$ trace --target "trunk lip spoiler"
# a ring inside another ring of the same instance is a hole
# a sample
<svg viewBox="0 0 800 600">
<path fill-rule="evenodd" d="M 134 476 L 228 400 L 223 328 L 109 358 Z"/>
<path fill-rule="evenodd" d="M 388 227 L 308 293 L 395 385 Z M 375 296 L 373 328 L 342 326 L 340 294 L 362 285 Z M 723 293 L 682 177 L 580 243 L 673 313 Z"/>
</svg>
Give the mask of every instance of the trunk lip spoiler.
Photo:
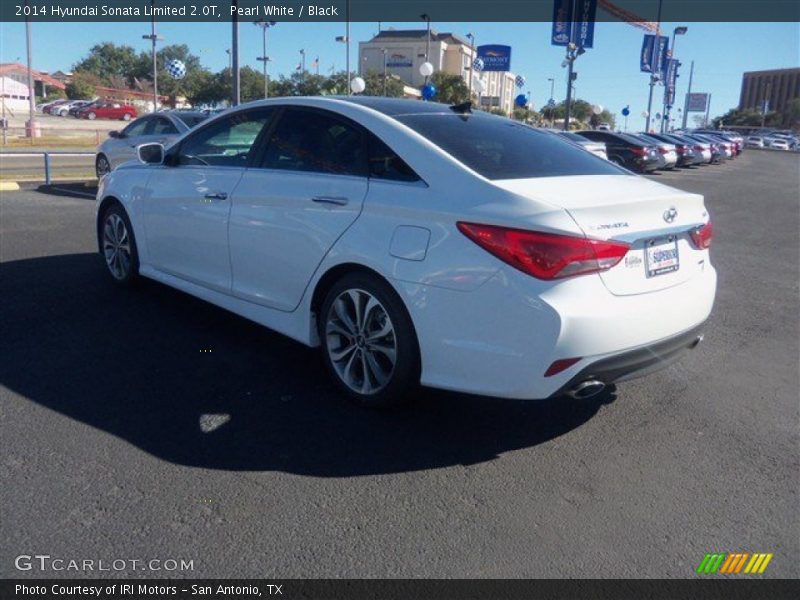
<svg viewBox="0 0 800 600">
<path fill-rule="evenodd" d="M 618 241 L 631 244 L 639 240 L 660 237 L 673 234 L 687 233 L 694 229 L 705 225 L 707 221 L 699 221 L 695 222 L 662 228 L 647 230 L 642 230 L 614 236 L 608 239 L 608 241 Z M 591 237 L 587 232 L 587 237 Z"/>
</svg>

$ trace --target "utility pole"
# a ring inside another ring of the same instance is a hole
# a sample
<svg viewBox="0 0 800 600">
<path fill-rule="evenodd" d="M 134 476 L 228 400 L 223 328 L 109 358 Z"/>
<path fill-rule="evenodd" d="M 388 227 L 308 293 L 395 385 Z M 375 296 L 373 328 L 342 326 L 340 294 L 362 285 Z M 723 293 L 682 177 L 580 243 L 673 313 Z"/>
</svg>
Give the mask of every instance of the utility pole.
<svg viewBox="0 0 800 600">
<path fill-rule="evenodd" d="M 664 102 L 662 114 L 663 116 L 661 124 L 661 132 L 665 133 L 671 120 L 671 115 L 672 103 L 674 99 L 675 92 L 674 87 L 670 98 L 669 87 L 672 81 L 666 81 L 665 84 Z M 681 26 L 674 28 L 673 33 L 669 57 L 671 59 L 675 59 L 676 35 L 685 35 L 689 27 Z M 677 77 L 677 69 L 680 63 L 676 63 L 674 68 L 675 70 L 675 77 Z M 675 87 L 678 85 L 675 82 Z"/>
<path fill-rule="evenodd" d="M 650 124 L 654 89 L 658 76 L 661 64 L 661 53 L 660 32 L 662 8 L 662 4 L 663 0 L 659 0 L 658 7 L 656 32 L 654 42 L 654 55 L 651 67 L 652 71 L 650 77 L 647 113 L 645 131 L 649 133 L 650 129 Z"/>
<path fill-rule="evenodd" d="M 151 35 L 143 35 L 142 38 L 151 41 L 152 73 L 153 71 L 153 110 L 154 112 L 158 110 L 158 84 L 157 61 L 157 50 L 156 45 L 158 40 L 163 40 L 163 38 L 157 35 L 156 28 L 155 5 L 155 0 L 151 0 L 151 5 L 153 14 L 151 22 Z"/>
<path fill-rule="evenodd" d="M 683 113 L 682 125 L 682 129 L 686 129 L 687 125 L 688 112 L 688 106 L 689 98 L 691 94 L 692 90 L 693 75 L 694 65 L 694 61 L 691 61 L 690 72 L 687 92 L 685 97 L 685 101 Z"/>
<path fill-rule="evenodd" d="M 562 66 L 567 66 L 568 70 L 567 91 L 565 105 L 565 111 L 564 130 L 568 131 L 571 118 L 571 106 L 573 91 L 573 82 L 577 77 L 577 73 L 574 73 L 574 63 L 578 56 L 586 51 L 582 48 L 577 48 L 574 42 L 570 42 L 567 47 L 566 54 L 566 58 Z"/>
<path fill-rule="evenodd" d="M 32 67 L 32 36 L 30 18 L 26 15 L 25 19 L 26 29 L 27 72 L 27 77 L 29 92 L 29 119 L 27 129 L 28 137 L 38 137 L 38 125 L 35 118 L 35 88 Z M 30 2 L 26 0 L 26 8 Z"/>
<path fill-rule="evenodd" d="M 232 81 L 232 105 L 237 106 L 241 100 L 240 85 L 239 52 L 239 24 L 237 11 L 234 9 L 232 16 L 232 38 L 231 59 Z M 232 8 L 238 8 L 238 0 L 232 0 Z"/>
</svg>

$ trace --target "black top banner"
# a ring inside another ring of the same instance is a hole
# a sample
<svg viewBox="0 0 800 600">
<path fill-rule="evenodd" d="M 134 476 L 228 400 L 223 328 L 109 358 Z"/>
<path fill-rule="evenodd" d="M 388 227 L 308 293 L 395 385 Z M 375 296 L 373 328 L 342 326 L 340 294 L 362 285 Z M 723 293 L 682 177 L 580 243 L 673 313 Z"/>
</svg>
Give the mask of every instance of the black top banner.
<svg viewBox="0 0 800 600">
<path fill-rule="evenodd" d="M 330 22 L 368 22 L 377 21 L 400 22 L 417 22 L 424 13 L 434 22 L 551 22 L 554 0 L 277 0 L 3 0 L 0 4 L 0 21 L 63 21 L 86 22 L 149 21 L 154 17 L 160 21 L 186 22 L 197 21 L 230 21 L 234 15 L 243 20 Z M 662 22 L 797 22 L 800 18 L 800 3 L 795 0 L 667 0 L 662 3 Z M 596 18 L 600 21 L 654 22 L 657 18 L 659 0 L 599 0 Z"/>
</svg>

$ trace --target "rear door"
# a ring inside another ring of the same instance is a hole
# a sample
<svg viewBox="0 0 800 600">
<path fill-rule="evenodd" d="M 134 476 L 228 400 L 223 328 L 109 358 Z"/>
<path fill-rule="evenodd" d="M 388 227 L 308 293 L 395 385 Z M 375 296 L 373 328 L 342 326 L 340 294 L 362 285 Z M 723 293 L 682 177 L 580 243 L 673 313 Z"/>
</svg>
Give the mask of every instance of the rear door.
<svg viewBox="0 0 800 600">
<path fill-rule="evenodd" d="M 230 254 L 233 273 L 233 293 L 239 297 L 280 310 L 289 311 L 296 309 L 313 274 L 327 252 L 358 216 L 368 189 L 366 133 L 359 125 L 331 111 L 299 107 L 287 107 L 267 136 L 267 142 L 257 167 L 248 169 L 234 193 L 230 224 Z"/>
</svg>

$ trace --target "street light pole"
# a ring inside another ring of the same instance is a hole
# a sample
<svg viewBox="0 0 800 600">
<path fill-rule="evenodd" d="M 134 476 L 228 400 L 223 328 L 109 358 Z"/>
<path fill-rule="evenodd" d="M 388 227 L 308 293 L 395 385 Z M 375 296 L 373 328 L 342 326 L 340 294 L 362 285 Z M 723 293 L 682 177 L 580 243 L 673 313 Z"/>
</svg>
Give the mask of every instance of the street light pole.
<svg viewBox="0 0 800 600">
<path fill-rule="evenodd" d="M 151 22 L 151 35 L 143 35 L 142 38 L 151 41 L 151 50 L 153 79 L 153 110 L 154 112 L 158 110 L 158 84 L 157 61 L 157 49 L 156 47 L 157 41 L 164 39 L 157 35 L 156 28 L 155 5 L 155 0 L 151 0 L 152 9 L 153 14 Z"/>
<path fill-rule="evenodd" d="M 472 99 L 472 92 L 474 73 L 474 66 L 476 58 L 475 41 L 475 37 L 473 33 L 468 33 L 466 37 L 470 40 L 471 53 L 470 53 L 469 76 L 468 86 L 469 90 L 469 96 L 470 102 Z"/>
<path fill-rule="evenodd" d="M 263 62 L 264 92 L 264 97 L 265 99 L 269 97 L 269 85 L 268 66 L 269 58 L 267 55 L 267 32 L 268 28 L 275 25 L 275 22 L 267 21 L 262 19 L 253 23 L 262 28 L 262 55 L 256 59 Z"/>
<path fill-rule="evenodd" d="M 383 96 L 386 97 L 387 95 L 387 55 L 388 51 L 385 47 L 381 49 L 383 56 Z"/>
<path fill-rule="evenodd" d="M 675 90 L 672 91 L 672 98 L 669 97 L 669 89 L 670 81 L 665 81 L 665 87 L 664 102 L 662 114 L 661 131 L 663 133 L 667 130 L 671 117 L 671 113 L 672 105 L 670 101 L 674 101 L 674 96 Z M 688 27 L 682 26 L 674 28 L 669 56 L 670 59 L 675 59 L 676 37 L 678 35 L 683 35 L 688 31 Z"/>
<path fill-rule="evenodd" d="M 420 18 L 426 21 L 427 25 L 426 30 L 426 43 L 425 58 L 425 62 L 429 62 L 430 51 L 430 47 L 431 21 L 429 15 L 425 13 L 421 15 L 420 14 Z M 428 76 L 425 76 L 425 84 L 429 83 L 428 82 Z"/>
<path fill-rule="evenodd" d="M 655 59 L 652 62 L 651 69 L 660 70 L 661 60 L 661 53 L 660 32 L 662 8 L 662 4 L 663 0 L 659 0 L 658 7 L 656 31 L 654 42 Z M 654 89 L 657 78 L 657 71 L 651 71 L 647 112 L 645 131 L 649 133 Z"/>
<path fill-rule="evenodd" d="M 239 53 L 239 30 L 238 11 L 232 9 L 232 36 L 231 59 L 232 81 L 232 105 L 237 106 L 241 100 L 240 86 Z M 232 0 L 232 8 L 238 8 L 238 0 Z"/>
</svg>

